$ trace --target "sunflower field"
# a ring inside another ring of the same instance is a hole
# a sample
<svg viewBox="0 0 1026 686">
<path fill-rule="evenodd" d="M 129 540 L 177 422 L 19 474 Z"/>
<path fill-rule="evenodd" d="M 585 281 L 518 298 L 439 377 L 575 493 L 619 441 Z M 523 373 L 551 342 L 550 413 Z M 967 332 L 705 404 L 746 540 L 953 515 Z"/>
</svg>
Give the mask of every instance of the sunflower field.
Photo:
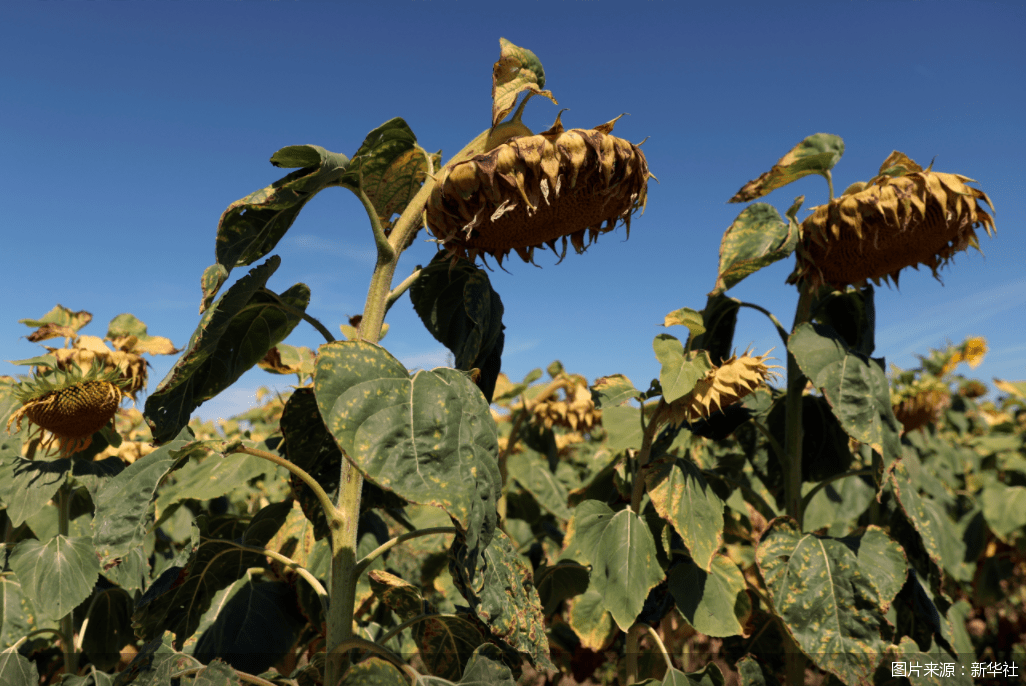
<svg viewBox="0 0 1026 686">
<path fill-rule="evenodd" d="M 968 176 L 926 168 L 895 150 L 872 176 L 835 196 L 831 172 L 845 151 L 841 137 L 820 133 L 807 137 L 729 200 L 747 204 L 722 236 L 717 283 L 704 300 L 662 315 L 665 330 L 652 340 L 652 381 L 639 385 L 620 373 L 589 380 L 556 361 L 517 380 L 502 374 L 503 302 L 487 275 L 512 253 L 531 263 L 537 250 L 582 254 L 599 234 L 642 225 L 651 172 L 640 145 L 614 136 L 615 119 L 590 129 L 530 131 L 520 117 L 533 96 L 555 100 L 536 54 L 502 39 L 493 77 L 490 126 L 449 160 L 424 149 L 401 117 L 375 128 L 351 157 L 310 144 L 280 148 L 270 162 L 292 172 L 226 207 L 216 230 L 216 262 L 203 272 L 199 322 L 181 349 L 128 313 L 112 319 L 103 337 L 82 333 L 93 315 L 59 306 L 25 323 L 30 342 L 64 342 L 20 363 L 27 374 L 0 379 L 0 503 L 5 531 L 0 610 L 0 684 L 276 686 L 535 685 L 1020 684 L 1026 665 L 1026 382 L 967 377 L 988 352 L 986 340 L 973 337 L 920 356 L 916 369 L 888 368 L 875 343 L 874 287 L 922 264 L 934 272 L 996 230 L 989 197 Z M 329 186 L 353 191 L 365 209 L 377 258 L 362 314 L 330 327 L 307 314 L 311 290 L 301 282 L 278 294 L 265 285 L 282 261 L 272 253 L 308 201 Z M 426 329 L 453 354 L 453 366 L 411 372 L 383 346 L 388 311 L 406 295 Z M 728 296 L 730 288 L 769 264 L 793 258 L 798 302 L 791 327 L 763 307 Z M 216 425 L 191 416 L 254 367 L 296 379 L 290 394 L 262 393 L 257 407 Z M 829 197 L 801 222 L 802 196 L 783 213 L 758 199 L 808 174 L 824 177 Z M 780 352 L 735 349 L 734 329 L 742 309 L 768 317 L 781 337 Z M 398 258 L 421 234 L 439 248 L 427 264 L 396 279 Z M 146 355 L 178 355 L 170 373 L 141 401 L 148 383 Z M 317 350 L 285 343 L 296 326 L 313 326 L 326 340 Z"/>
</svg>

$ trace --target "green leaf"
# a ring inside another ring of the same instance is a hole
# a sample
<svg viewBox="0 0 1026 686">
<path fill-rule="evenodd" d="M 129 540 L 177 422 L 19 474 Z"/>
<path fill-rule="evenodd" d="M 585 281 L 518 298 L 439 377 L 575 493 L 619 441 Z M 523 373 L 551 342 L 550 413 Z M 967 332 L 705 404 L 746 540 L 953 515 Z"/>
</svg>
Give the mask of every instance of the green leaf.
<svg viewBox="0 0 1026 686">
<path fill-rule="evenodd" d="M 392 574 L 382 570 L 372 570 L 368 573 L 370 585 L 375 596 L 398 616 L 401 621 L 407 621 L 424 612 L 424 598 L 418 587 Z"/>
<path fill-rule="evenodd" d="M 542 564 L 535 572 L 535 581 L 540 599 L 543 605 L 543 614 L 547 616 L 555 612 L 560 602 L 572 598 L 585 592 L 588 588 L 590 575 L 587 568 L 575 562 L 560 562 L 552 566 Z"/>
<path fill-rule="evenodd" d="M 162 488 L 159 496 L 156 501 L 157 512 L 163 512 L 173 504 L 189 499 L 202 500 L 210 500 L 226 494 L 254 479 L 269 474 L 275 474 L 278 468 L 272 463 L 257 456 L 242 454 L 233 454 L 222 456 L 216 454 L 205 457 L 202 462 L 192 461 L 175 473 L 174 482 Z"/>
<path fill-rule="evenodd" d="M 91 663 L 101 670 L 112 671 L 120 659 L 120 650 L 127 644 L 135 645 L 135 637 L 131 622 L 131 618 L 134 607 L 134 600 L 126 590 L 117 587 L 101 589 L 97 586 L 88 602 L 80 605 L 76 612 L 78 621 L 84 620 L 86 611 L 89 611 L 89 624 L 82 640 L 82 649 L 88 656 Z"/>
<path fill-rule="evenodd" d="M 568 527 L 562 559 L 572 559 L 582 564 L 591 564 L 591 587 L 603 597 L 608 609 L 621 630 L 627 631 L 640 614 L 649 591 L 663 580 L 664 573 L 656 558 L 656 546 L 651 532 L 642 518 L 628 509 L 615 513 L 604 503 L 588 500 L 577 507 Z"/>
<path fill-rule="evenodd" d="M 1026 528 L 1026 486 L 1008 486 L 997 481 L 986 484 L 980 497 L 982 505 L 983 516 L 991 530 L 1003 541 L 1010 544 L 1014 544 L 1016 537 L 1023 537 L 1023 532 Z"/>
<path fill-rule="evenodd" d="M 184 427 L 175 439 L 136 461 L 102 487 L 94 498 L 95 512 L 92 524 L 95 550 L 100 563 L 107 570 L 129 555 L 133 551 L 139 551 L 146 537 L 151 515 L 151 503 L 157 488 L 164 478 L 192 453 L 187 448 L 193 433 Z"/>
<path fill-rule="evenodd" d="M 419 190 L 428 172 L 428 161 L 423 150 L 418 146 L 416 137 L 403 118 L 395 117 L 369 132 L 358 150 L 353 156 L 340 180 L 341 185 L 357 192 L 361 187 L 374 207 L 381 223 L 387 230 L 391 225 L 391 217 L 395 214 L 402 214 L 408 203 Z"/>
<path fill-rule="evenodd" d="M 749 654 L 738 660 L 735 666 L 739 676 L 740 682 L 740 686 L 778 686 L 778 683 L 771 673 L 767 673 L 760 664 L 753 656 Z"/>
<path fill-rule="evenodd" d="M 902 663 L 912 686 L 971 686 L 975 683 L 972 677 L 973 671 L 970 664 L 970 672 L 965 670 L 966 665 L 961 665 L 962 669 L 956 664 L 952 675 L 943 675 L 943 663 L 950 662 L 952 658 L 946 653 L 924 653 L 910 636 L 902 636 L 900 644 L 896 646 L 892 644 L 888 648 L 886 659 L 887 664 Z M 927 669 L 927 665 L 933 666 L 933 670 Z"/>
<path fill-rule="evenodd" d="M 12 576 L 0 577 L 0 645 L 10 646 L 35 627 L 33 617 L 35 612 L 23 592 L 21 583 Z"/>
<path fill-rule="evenodd" d="M 47 619 L 56 621 L 68 614 L 90 594 L 100 571 L 91 539 L 83 537 L 71 538 L 59 535 L 46 543 L 32 539 L 23 540 L 16 545 L 9 558 L 10 565 L 39 614 Z"/>
<path fill-rule="evenodd" d="M 210 306 L 220 289 L 227 280 L 229 275 L 229 270 L 220 264 L 216 263 L 205 269 L 201 277 L 201 289 L 203 295 L 198 313 L 203 314 Z"/>
<path fill-rule="evenodd" d="M 802 371 L 823 394 L 829 403 L 835 416 L 848 435 L 860 442 L 868 445 L 883 456 L 885 467 L 901 455 L 899 439 L 902 427 L 894 415 L 890 399 L 890 388 L 882 364 L 850 349 L 832 328 L 816 324 L 802 323 L 791 336 L 788 345 Z"/>
<path fill-rule="evenodd" d="M 925 551 L 933 562 L 957 578 L 965 576 L 964 564 L 965 544 L 960 537 L 955 524 L 947 514 L 944 508 L 933 500 L 919 494 L 917 485 L 909 473 L 904 461 L 897 461 L 890 475 L 890 481 L 902 511 L 904 515 L 919 534 Z"/>
<path fill-rule="evenodd" d="M 708 296 L 706 306 L 702 313 L 703 322 L 707 332 L 696 336 L 692 343 L 692 348 L 705 350 L 714 364 L 718 364 L 731 356 L 733 341 L 740 301 L 722 294 Z"/>
<path fill-rule="evenodd" d="M 236 669 L 252 674 L 259 674 L 280 661 L 295 643 L 307 622 L 296 607 L 295 596 L 288 583 L 281 581 L 267 581 L 258 583 L 248 582 L 243 584 L 226 604 L 210 627 L 201 635 L 192 655 L 203 663 L 209 663 L 216 658 L 227 661 Z"/>
<path fill-rule="evenodd" d="M 628 378 L 621 373 L 597 379 L 591 388 L 596 407 L 607 409 L 620 405 L 641 395 Z"/>
<path fill-rule="evenodd" d="M 183 567 L 171 566 L 153 582 L 137 603 L 133 621 L 137 634 L 144 640 L 150 640 L 166 631 L 175 632 L 175 648 L 180 650 L 185 640 L 194 634 L 217 592 L 243 576 L 248 568 L 266 565 L 265 558 L 259 554 L 239 549 L 232 544 L 241 522 L 235 518 L 227 518 L 226 526 L 216 531 L 208 530 L 205 518 L 200 518 L 202 542 L 192 553 Z M 242 533 L 241 542 L 250 547 L 263 548 L 283 524 L 292 508 L 291 500 L 269 505 L 256 514 Z"/>
<path fill-rule="evenodd" d="M 680 563 L 670 569 L 668 576 L 668 586 L 678 608 L 688 622 L 699 632 L 714 637 L 738 636 L 744 634 L 744 626 L 752 612 L 752 605 L 747 593 L 745 579 L 737 565 L 724 555 L 715 555 L 712 560 L 709 573 L 691 562 Z"/>
<path fill-rule="evenodd" d="M 495 292 L 485 271 L 474 264 L 463 260 L 451 267 L 444 251 L 440 251 L 422 272 L 410 289 L 410 297 L 415 310 L 430 333 L 454 354 L 456 369 L 467 371 L 476 368 L 483 371 L 478 383 L 487 399 L 491 402 L 499 369 L 504 341 L 502 318 L 504 309 L 499 295 Z"/>
<path fill-rule="evenodd" d="M 570 600 L 567 616 L 567 620 L 571 627 L 577 635 L 583 648 L 598 652 L 607 648 L 619 630 L 606 606 L 604 597 L 595 589 L 590 586 L 587 591 Z"/>
<path fill-rule="evenodd" d="M 315 395 L 322 418 L 344 454 L 374 483 L 412 502 L 441 507 L 467 532 L 468 547 L 485 549 L 496 524 L 496 506 L 502 485 L 497 462 L 497 428 L 482 394 L 462 372 L 445 368 L 417 372 L 412 379 L 404 366 L 384 349 L 371 343 L 347 341 L 321 345 L 315 377 Z"/>
<path fill-rule="evenodd" d="M 503 656 L 501 652 L 496 646 L 487 643 L 481 645 L 475 650 L 467 664 L 460 682 L 460 686 L 516 686 L 516 682 L 510 669 L 502 661 Z"/>
<path fill-rule="evenodd" d="M 507 535 L 502 530 L 497 530 L 483 553 L 468 548 L 461 536 L 456 536 L 449 551 L 450 569 L 454 582 L 480 621 L 487 626 L 493 638 L 500 640 L 528 659 L 539 669 L 556 670 L 549 658 L 549 648 L 538 594 L 534 586 L 532 571 L 520 558 Z"/>
<path fill-rule="evenodd" d="M 721 243 L 719 257 L 719 271 L 715 286 L 710 296 L 719 295 L 731 288 L 749 275 L 775 262 L 788 257 L 796 248 L 799 232 L 798 224 L 792 220 L 785 222 L 773 206 L 763 203 L 756 203 L 746 208 L 725 231 Z"/>
<path fill-rule="evenodd" d="M 401 670 L 388 661 L 372 656 L 348 668 L 343 676 L 339 686 L 407 686 L 407 679 Z"/>
<path fill-rule="evenodd" d="M 663 519 L 671 524 L 683 540 L 696 564 L 706 572 L 710 572 L 716 553 L 722 545 L 724 524 L 723 514 L 724 502 L 715 494 L 698 467 L 689 460 L 667 457 L 651 463 L 645 474 L 646 487 L 656 510 Z"/>
<path fill-rule="evenodd" d="M 830 293 L 821 301 L 813 305 L 814 318 L 816 322 L 832 328 L 841 335 L 846 345 L 855 352 L 865 356 L 870 356 L 875 348 L 875 302 L 873 285 L 867 285 L 863 288 L 850 288 L 843 293 L 829 289 Z"/>
<path fill-rule="evenodd" d="M 324 188 L 339 185 L 350 163 L 346 156 L 328 151 L 320 146 L 305 145 L 284 147 L 270 158 L 273 165 L 287 168 L 302 162 L 312 163 L 230 204 L 220 217 L 217 231 L 216 254 L 217 263 L 229 272 L 235 267 L 249 265 L 271 252 L 294 222 L 305 204 Z M 207 295 L 207 285 L 221 278 L 208 271 L 204 273 L 204 290 Z"/>
<path fill-rule="evenodd" d="M 640 449 L 643 437 L 643 432 L 640 422 L 640 409 L 627 406 L 614 406 L 602 408 L 602 425 L 607 435 L 606 447 L 612 454 L 618 454 L 630 449 Z"/>
<path fill-rule="evenodd" d="M 533 94 L 542 95 L 549 98 L 554 104 L 558 104 L 550 91 L 541 90 L 545 84 L 545 78 L 543 66 L 534 53 L 528 49 L 519 47 L 504 38 L 500 38 L 500 58 L 493 66 L 492 89 L 492 128 L 496 126 L 512 111 L 518 95 L 526 90 Z"/>
<path fill-rule="evenodd" d="M 861 478 L 852 476 L 830 484 L 819 491 L 805 509 L 803 515 L 803 525 L 806 530 L 811 531 L 823 528 L 828 528 L 835 524 L 851 526 L 869 506 L 875 496 L 875 489 L 868 485 Z M 806 482 L 803 486 L 803 495 L 814 486 Z"/>
<path fill-rule="evenodd" d="M 845 683 L 870 683 L 886 646 L 880 635 L 887 622 L 881 611 L 881 599 L 872 578 L 862 566 L 857 553 L 862 537 L 834 538 L 801 533 L 795 521 L 787 516 L 771 521 L 756 550 L 756 559 L 774 605 L 774 609 L 802 650 L 820 668 L 834 674 Z"/>
<path fill-rule="evenodd" d="M 146 399 L 144 415 L 158 445 L 171 439 L 188 423 L 191 413 L 203 403 L 219 394 L 265 357 L 268 351 L 287 337 L 302 319 L 277 307 L 278 299 L 302 313 L 309 304 L 310 292 L 306 285 L 298 283 L 277 297 L 263 291 L 268 280 L 280 264 L 280 257 L 273 256 L 233 285 L 202 317 L 186 349 L 156 390 Z"/>
<path fill-rule="evenodd" d="M 819 133 L 808 137 L 799 143 L 773 166 L 771 170 L 744 185 L 728 202 L 734 203 L 750 201 L 766 195 L 772 191 L 810 174 L 824 174 L 833 168 L 844 153 L 844 144 L 842 139 L 836 135 Z"/>
<path fill-rule="evenodd" d="M 65 482 L 71 466 L 71 459 L 39 460 L 29 460 L 17 455 L 12 455 L 8 452 L 0 469 L 0 499 L 6 507 L 12 526 L 17 527 L 45 507 Z"/>
<path fill-rule="evenodd" d="M 510 454 L 507 459 L 507 468 L 508 476 L 514 479 L 533 496 L 540 506 L 553 515 L 562 520 L 569 520 L 572 514 L 567 506 L 568 494 L 566 488 L 556 477 L 545 460 L 534 451 Z"/>
<path fill-rule="evenodd" d="M 0 686 L 23 686 L 27 684 L 39 684 L 39 676 L 35 663 L 20 655 L 12 646 L 0 653 Z"/>
<path fill-rule="evenodd" d="M 689 308 L 681 308 L 670 313 L 665 316 L 663 326 L 667 327 L 677 325 L 681 325 L 689 328 L 690 336 L 695 337 L 701 335 L 706 331 L 702 317 L 702 313 Z"/>
<path fill-rule="evenodd" d="M 426 667 L 431 674 L 450 680 L 460 678 L 463 672 L 463 667 L 469 660 L 475 649 L 486 641 L 473 621 L 459 617 L 439 616 L 417 623 L 413 628 L 413 636 Z"/>
<path fill-rule="evenodd" d="M 693 350 L 685 354 L 684 347 L 678 339 L 668 334 L 660 334 L 655 337 L 653 344 L 655 355 L 661 364 L 660 381 L 664 400 L 668 403 L 683 397 L 692 391 L 699 380 L 714 368 L 705 351 Z"/>
<path fill-rule="evenodd" d="M 880 607 L 885 612 L 905 583 L 908 566 L 903 547 L 876 525 L 870 525 L 861 536 L 857 552 L 860 569 L 867 577 L 876 590 L 880 601 Z"/>
</svg>

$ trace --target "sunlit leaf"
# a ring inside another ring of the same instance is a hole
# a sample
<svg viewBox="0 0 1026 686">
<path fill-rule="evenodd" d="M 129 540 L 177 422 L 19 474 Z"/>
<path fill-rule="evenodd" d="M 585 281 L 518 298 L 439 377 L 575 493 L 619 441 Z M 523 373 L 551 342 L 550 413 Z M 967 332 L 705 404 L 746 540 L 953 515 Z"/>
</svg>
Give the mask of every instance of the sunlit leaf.
<svg viewBox="0 0 1026 686">
<path fill-rule="evenodd" d="M 530 50 L 516 46 L 504 38 L 500 38 L 500 58 L 493 66 L 492 89 L 492 127 L 496 126 L 512 111 L 518 95 L 525 90 L 549 98 L 554 104 L 558 104 L 550 91 L 541 90 L 545 84 L 544 70 L 536 55 Z"/>
<path fill-rule="evenodd" d="M 771 170 L 744 185 L 728 202 L 747 202 L 766 195 L 772 191 L 810 174 L 823 174 L 831 170 L 844 153 L 844 143 L 840 137 L 830 134 L 819 133 L 808 137 L 799 143 L 773 166 Z"/>
<path fill-rule="evenodd" d="M 797 224 L 793 221 L 783 221 L 774 206 L 763 203 L 756 203 L 746 208 L 725 231 L 721 243 L 719 259 L 719 271 L 716 284 L 710 296 L 718 295 L 731 288 L 749 275 L 775 262 L 787 257 L 795 250 L 799 233 Z"/>
</svg>

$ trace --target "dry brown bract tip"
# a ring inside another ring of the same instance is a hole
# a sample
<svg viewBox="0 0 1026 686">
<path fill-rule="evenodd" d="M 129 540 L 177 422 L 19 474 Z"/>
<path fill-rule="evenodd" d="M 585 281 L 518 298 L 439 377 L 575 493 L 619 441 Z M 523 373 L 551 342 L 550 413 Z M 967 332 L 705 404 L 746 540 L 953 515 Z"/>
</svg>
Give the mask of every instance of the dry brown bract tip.
<svg viewBox="0 0 1026 686">
<path fill-rule="evenodd" d="M 579 254 L 600 234 L 613 230 L 621 220 L 629 234 L 631 215 L 645 206 L 649 173 L 645 157 L 637 145 L 610 135 L 618 118 L 589 130 L 573 129 L 565 132 L 558 115 L 552 128 L 540 134 L 512 139 L 488 152 L 442 170 L 426 210 L 428 228 L 454 259 L 461 256 L 473 260 L 479 255 L 492 254 L 500 264 L 512 249 L 526 262 L 533 262 L 533 250 L 547 245 L 556 253 L 556 239 L 563 238 L 560 261 L 566 255 L 567 237 Z"/>
<path fill-rule="evenodd" d="M 799 246 L 795 273 L 790 280 L 804 282 L 814 289 L 826 284 L 842 290 L 846 285 L 864 285 L 868 279 L 879 285 L 881 279 L 897 282 L 902 269 L 923 264 L 930 267 L 935 277 L 954 254 L 971 246 L 979 250 L 975 228 L 982 226 L 989 236 L 994 229 L 993 219 L 982 207 L 982 201 L 994 208 L 984 191 L 965 185 L 973 180 L 961 175 L 926 171 L 902 153 L 895 151 L 884 162 L 877 177 L 864 184 L 854 184 L 841 196 L 818 208 L 802 222 L 802 240 Z"/>
</svg>

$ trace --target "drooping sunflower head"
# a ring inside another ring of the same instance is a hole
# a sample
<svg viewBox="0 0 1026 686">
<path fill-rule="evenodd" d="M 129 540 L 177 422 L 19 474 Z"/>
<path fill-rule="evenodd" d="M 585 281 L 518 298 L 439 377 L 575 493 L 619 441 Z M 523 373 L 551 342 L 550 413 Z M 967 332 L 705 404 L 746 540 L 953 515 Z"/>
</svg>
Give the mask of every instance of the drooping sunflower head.
<svg viewBox="0 0 1026 686">
<path fill-rule="evenodd" d="M 526 262 L 533 262 L 533 249 L 548 245 L 555 253 L 557 240 L 562 238 L 562 257 L 566 254 L 567 238 L 579 254 L 600 234 L 613 230 L 622 221 L 629 235 L 631 216 L 645 205 L 650 174 L 645 157 L 637 145 L 611 135 L 616 119 L 591 129 L 564 130 L 558 115 L 554 126 L 539 135 L 517 137 L 471 159 L 442 170 L 427 206 L 427 227 L 452 256 L 474 259 L 479 255 L 491 254 L 500 262 L 513 250 Z"/>
<path fill-rule="evenodd" d="M 980 250 L 975 229 L 982 226 L 989 236 L 994 229 L 993 219 L 982 207 L 984 202 L 994 211 L 990 200 L 984 191 L 965 185 L 973 180 L 961 175 L 925 170 L 902 153 L 895 151 L 882 164 L 879 175 L 865 183 L 853 184 L 839 197 L 817 208 L 801 225 L 802 239 L 798 247 L 796 269 L 790 281 L 804 283 L 814 290 L 825 283 L 841 290 L 848 285 L 863 285 L 868 279 L 879 285 L 880 279 L 898 281 L 899 274 L 906 267 L 929 266 L 936 278 L 939 269 L 957 253 L 971 246 Z"/>
<path fill-rule="evenodd" d="M 9 434 L 13 423 L 16 431 L 20 431 L 23 419 L 27 418 L 38 429 L 41 440 L 45 431 L 50 433 L 40 445 L 47 452 L 56 444 L 61 455 L 70 455 L 83 450 L 91 444 L 92 435 L 111 422 L 125 393 L 124 388 L 129 382 L 116 371 L 104 371 L 102 363 L 94 359 L 94 364 L 85 372 L 76 364 L 63 369 L 55 363 L 46 374 L 37 373 L 16 385 L 14 392 L 21 405 L 8 420 L 6 428 Z"/>
<path fill-rule="evenodd" d="M 562 398 L 558 391 L 547 399 L 534 404 L 531 408 L 533 420 L 538 424 L 550 429 L 554 426 L 561 426 L 575 432 L 588 432 L 601 421 L 601 410 L 596 408 L 585 378 L 579 375 L 562 374 L 562 382 L 559 387 L 562 392 Z"/>
<path fill-rule="evenodd" d="M 695 422 L 738 402 L 776 376 L 777 365 L 766 365 L 770 352 L 760 356 L 751 356 L 749 349 L 739 357 L 733 356 L 708 372 L 703 378 L 699 380 L 692 391 L 670 404 L 670 421 L 677 426 L 684 421 Z"/>
<path fill-rule="evenodd" d="M 940 420 L 943 413 L 951 404 L 950 389 L 947 384 L 928 373 L 916 377 L 911 382 L 898 384 L 891 392 L 892 406 L 895 416 L 903 426 L 903 434 Z"/>
</svg>

